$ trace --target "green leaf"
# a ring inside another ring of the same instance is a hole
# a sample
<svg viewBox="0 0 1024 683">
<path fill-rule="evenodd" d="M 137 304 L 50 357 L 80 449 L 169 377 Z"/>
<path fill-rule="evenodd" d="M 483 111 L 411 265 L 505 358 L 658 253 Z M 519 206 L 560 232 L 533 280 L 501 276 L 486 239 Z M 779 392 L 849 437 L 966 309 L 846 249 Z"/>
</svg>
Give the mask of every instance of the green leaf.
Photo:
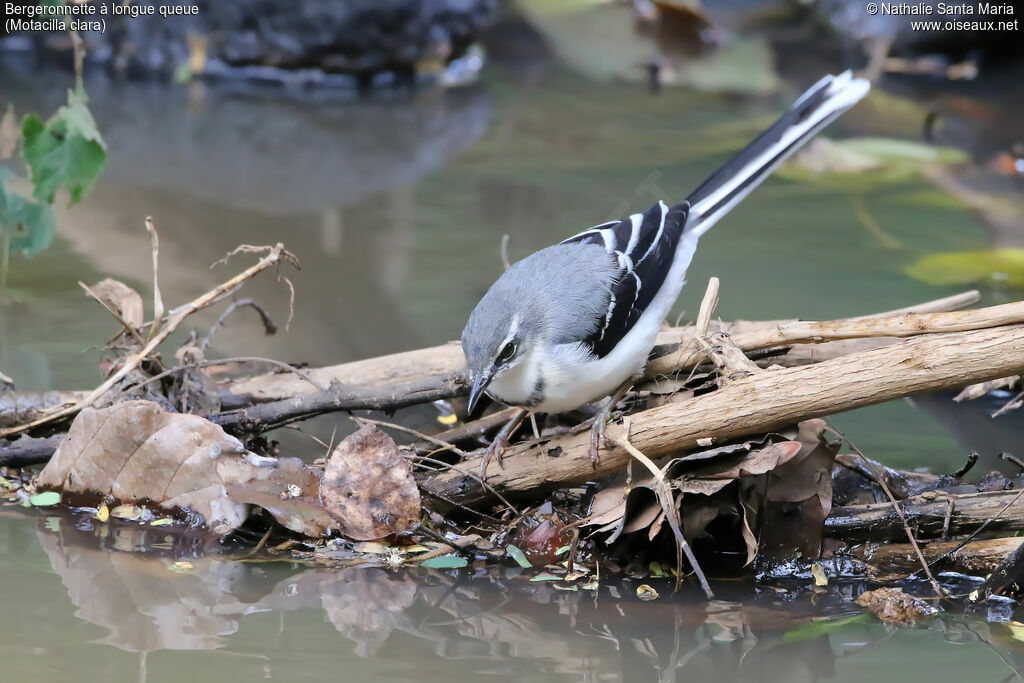
<svg viewBox="0 0 1024 683">
<path fill-rule="evenodd" d="M 447 569 L 462 568 L 468 565 L 467 559 L 458 555 L 451 554 L 443 556 L 431 558 L 422 562 L 420 566 L 433 569 Z"/>
<path fill-rule="evenodd" d="M 545 572 L 537 575 L 529 579 L 530 582 L 562 581 L 564 577 Z"/>
<path fill-rule="evenodd" d="M 84 92 L 69 91 L 67 105 L 62 106 L 45 124 L 37 115 L 26 115 L 22 124 L 22 154 L 31 171 L 35 197 L 52 205 L 57 189 L 62 186 L 68 189 L 72 204 L 76 203 L 91 189 L 107 164 L 106 147 L 87 105 L 87 99 Z"/>
<path fill-rule="evenodd" d="M 571 545 L 565 545 L 560 547 L 556 550 L 554 554 L 556 557 L 564 554 L 571 549 Z"/>
<path fill-rule="evenodd" d="M 52 241 L 55 229 L 55 217 L 50 207 L 23 196 L 7 188 L 5 180 L 19 177 L 4 167 L 0 167 L 0 242 L 8 239 L 10 252 L 29 256 L 33 256 L 46 248 Z"/>
<path fill-rule="evenodd" d="M 907 274 L 913 278 L 931 285 L 964 285 L 987 281 L 1015 287 L 1024 287 L 1024 249 L 1016 248 L 1001 248 L 988 251 L 945 252 L 926 255 L 907 268 Z"/>
<path fill-rule="evenodd" d="M 532 568 L 532 564 L 521 549 L 514 545 L 508 545 L 506 548 L 506 552 L 508 556 L 515 560 L 520 567 L 525 568 Z"/>
<path fill-rule="evenodd" d="M 780 642 L 783 644 L 808 640 L 812 640 L 848 625 L 870 621 L 873 616 L 869 613 L 865 612 L 858 614 L 836 618 L 813 620 L 790 629 L 783 634 Z"/>
<path fill-rule="evenodd" d="M 59 493 L 55 491 L 48 491 L 33 495 L 29 498 L 29 502 L 36 507 L 46 507 L 56 505 L 60 503 L 61 497 Z"/>
</svg>

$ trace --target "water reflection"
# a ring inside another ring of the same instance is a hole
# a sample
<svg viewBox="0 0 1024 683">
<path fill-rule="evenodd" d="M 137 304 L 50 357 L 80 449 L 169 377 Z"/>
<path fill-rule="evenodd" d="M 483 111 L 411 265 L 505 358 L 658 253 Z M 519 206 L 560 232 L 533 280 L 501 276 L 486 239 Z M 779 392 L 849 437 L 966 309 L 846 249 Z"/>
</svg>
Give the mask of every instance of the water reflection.
<svg viewBox="0 0 1024 683">
<path fill-rule="evenodd" d="M 861 615 L 851 602 L 857 586 L 832 587 L 815 592 L 725 583 L 715 586 L 721 599 L 709 603 L 691 589 L 672 596 L 670 581 L 654 582 L 662 597 L 650 603 L 636 599 L 634 582 L 612 580 L 597 593 L 562 591 L 547 583 L 531 583 L 513 569 L 500 576 L 367 568 L 300 568 L 289 563 L 241 562 L 200 554 L 180 533 L 121 525 L 91 527 L 87 521 L 61 518 L 60 523 L 40 523 L 36 536 L 53 572 L 60 578 L 77 618 L 103 628 L 106 634 L 97 641 L 128 652 L 152 653 L 144 662 L 153 671 L 153 654 L 163 650 L 223 650 L 223 657 L 256 656 L 267 679 L 295 675 L 286 652 L 297 645 L 286 633 L 303 633 L 299 654 L 332 654 L 335 666 L 375 672 L 391 680 L 423 680 L 424 669 L 432 669 L 427 679 L 486 675 L 511 680 L 766 680 L 809 681 L 847 679 L 866 666 L 892 666 L 891 675 L 937 673 L 949 662 L 941 649 L 958 643 L 957 656 L 969 662 L 980 680 L 999 680 L 1024 666 L 1024 653 L 1013 639 L 1015 631 L 975 616 L 949 615 L 914 629 L 892 629 Z M 907 644 L 929 655 L 910 663 L 894 659 Z M 255 630 L 246 624 L 277 614 L 279 629 Z M 333 640 L 321 630 L 326 627 L 335 633 Z"/>
</svg>

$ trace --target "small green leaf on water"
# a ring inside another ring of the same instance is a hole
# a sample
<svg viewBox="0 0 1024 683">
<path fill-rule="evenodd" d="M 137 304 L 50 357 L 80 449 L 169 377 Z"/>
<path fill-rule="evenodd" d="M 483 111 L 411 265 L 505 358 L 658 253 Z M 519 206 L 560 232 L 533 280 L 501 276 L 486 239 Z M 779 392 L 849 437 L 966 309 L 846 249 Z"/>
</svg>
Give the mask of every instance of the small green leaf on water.
<svg viewBox="0 0 1024 683">
<path fill-rule="evenodd" d="M 426 560 L 420 564 L 424 567 L 434 569 L 449 569 L 462 568 L 468 566 L 467 558 L 457 555 L 452 554 L 443 556 L 431 558 Z"/>
<path fill-rule="evenodd" d="M 865 612 L 858 614 L 836 618 L 815 619 L 790 629 L 783 634 L 781 642 L 787 643 L 817 639 L 823 635 L 847 625 L 869 621 L 873 618 L 870 613 Z"/>
<path fill-rule="evenodd" d="M 520 567 L 525 568 L 531 568 L 532 564 L 520 548 L 514 545 L 507 545 L 506 550 L 508 556 L 515 560 Z"/>
<path fill-rule="evenodd" d="M 173 518 L 161 518 L 150 522 L 150 526 L 156 527 L 165 526 L 173 524 Z"/>
<path fill-rule="evenodd" d="M 1018 287 L 1024 286 L 1024 249 L 1016 248 L 1002 248 L 989 251 L 973 251 L 934 253 L 924 256 L 907 268 L 907 274 L 913 278 L 931 285 L 964 285 L 987 281 Z"/>
<path fill-rule="evenodd" d="M 571 545 L 562 546 L 555 550 L 554 555 L 556 556 L 560 556 L 567 552 L 571 549 Z"/>
<path fill-rule="evenodd" d="M 655 561 L 651 561 L 649 565 L 649 570 L 654 577 L 659 578 L 663 578 L 668 576 L 668 574 L 659 562 Z"/>
<path fill-rule="evenodd" d="M 29 502 L 36 507 L 46 507 L 56 505 L 60 503 L 60 494 L 55 491 L 46 491 L 48 492 L 37 493 L 29 498 Z"/>
<path fill-rule="evenodd" d="M 542 573 L 529 579 L 531 583 L 532 582 L 559 581 L 563 580 L 563 577 L 548 573 Z"/>
</svg>

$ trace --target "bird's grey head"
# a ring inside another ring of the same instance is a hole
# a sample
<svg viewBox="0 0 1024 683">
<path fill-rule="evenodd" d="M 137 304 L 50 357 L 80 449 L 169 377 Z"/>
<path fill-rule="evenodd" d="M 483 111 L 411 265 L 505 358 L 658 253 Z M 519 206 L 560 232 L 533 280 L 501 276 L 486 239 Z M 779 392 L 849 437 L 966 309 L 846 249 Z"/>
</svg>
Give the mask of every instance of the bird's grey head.
<svg viewBox="0 0 1024 683">
<path fill-rule="evenodd" d="M 472 312 L 462 334 L 461 341 L 468 366 L 471 384 L 469 411 L 473 410 L 477 402 L 493 379 L 517 365 L 540 339 L 543 315 L 529 295 L 524 296 L 522 289 L 512 286 L 514 279 L 503 276 L 491 287 Z"/>
</svg>

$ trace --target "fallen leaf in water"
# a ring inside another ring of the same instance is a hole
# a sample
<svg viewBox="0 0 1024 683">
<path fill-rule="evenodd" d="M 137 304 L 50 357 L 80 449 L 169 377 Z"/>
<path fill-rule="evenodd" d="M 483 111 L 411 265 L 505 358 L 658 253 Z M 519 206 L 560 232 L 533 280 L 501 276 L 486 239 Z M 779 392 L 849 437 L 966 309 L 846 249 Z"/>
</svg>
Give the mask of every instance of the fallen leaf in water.
<svg viewBox="0 0 1024 683">
<path fill-rule="evenodd" d="M 59 493 L 54 491 L 48 491 L 32 495 L 29 499 L 29 503 L 34 506 L 39 507 L 47 507 L 59 504 L 61 499 Z"/>
<path fill-rule="evenodd" d="M 39 485 L 71 492 L 110 496 L 124 503 L 110 511 L 111 516 L 125 515 L 130 520 L 150 514 L 133 504 L 144 499 L 164 509 L 188 509 L 202 516 L 213 533 L 226 534 L 239 526 L 247 518 L 249 503 L 262 506 L 289 529 L 311 536 L 321 536 L 335 521 L 319 506 L 318 475 L 295 459 L 274 460 L 249 453 L 237 439 L 225 433 L 222 428 L 199 416 L 169 412 L 150 401 L 128 401 L 104 409 L 84 409 L 75 419 L 66 437 L 39 476 Z M 299 498 L 282 500 L 280 495 L 292 483 L 304 492 Z"/>
<path fill-rule="evenodd" d="M 514 545 L 507 545 L 506 550 L 508 556 L 515 560 L 518 565 L 523 568 L 532 568 L 532 564 L 521 549 Z"/>
<path fill-rule="evenodd" d="M 911 624 L 936 614 L 938 610 L 930 605 L 924 600 L 906 593 L 898 588 L 881 588 L 863 593 L 855 600 L 857 604 L 867 609 L 884 622 L 900 624 Z"/>
<path fill-rule="evenodd" d="M 636 590 L 636 594 L 639 599 L 646 601 L 654 600 L 658 598 L 659 596 L 658 592 L 650 586 L 646 584 L 641 584 Z"/>
<path fill-rule="evenodd" d="M 933 285 L 973 284 L 980 282 L 987 282 L 1018 287 L 1024 286 L 1024 249 L 1008 247 L 984 251 L 946 252 L 929 254 L 920 258 L 906 269 L 907 274 L 914 279 Z"/>
<path fill-rule="evenodd" d="M 905 180 L 938 167 L 965 163 L 969 158 L 961 149 L 944 147 L 893 138 L 867 137 L 832 140 L 819 136 L 810 142 L 805 148 L 776 171 L 778 175 L 791 179 L 850 190 L 863 190 L 882 183 Z"/>
<path fill-rule="evenodd" d="M 344 535 L 355 540 L 371 540 L 402 532 L 418 522 L 420 514 L 420 494 L 409 465 L 399 452 L 394 440 L 372 425 L 366 425 L 339 443 L 329 458 L 320 488 L 321 499 L 325 508 L 337 520 Z"/>
<path fill-rule="evenodd" d="M 436 557 L 425 560 L 419 564 L 424 567 L 434 569 L 447 569 L 462 568 L 468 566 L 468 560 L 464 557 L 455 554 Z"/>
<path fill-rule="evenodd" d="M 1024 623 L 1016 621 L 1012 621 L 1005 624 L 1009 630 L 1012 638 L 1019 641 L 1024 641 Z"/>
<path fill-rule="evenodd" d="M 119 519 L 131 521 L 141 519 L 147 512 L 141 507 L 129 504 L 123 504 L 115 507 L 109 511 L 110 516 Z"/>
<path fill-rule="evenodd" d="M 819 563 L 815 563 L 812 565 L 811 572 L 816 586 L 827 586 L 829 581 L 827 572 L 823 566 Z"/>
<path fill-rule="evenodd" d="M 110 514 L 108 506 L 105 504 L 101 504 L 97 510 L 94 516 L 95 519 L 101 522 L 105 522 L 108 521 Z"/>
</svg>

